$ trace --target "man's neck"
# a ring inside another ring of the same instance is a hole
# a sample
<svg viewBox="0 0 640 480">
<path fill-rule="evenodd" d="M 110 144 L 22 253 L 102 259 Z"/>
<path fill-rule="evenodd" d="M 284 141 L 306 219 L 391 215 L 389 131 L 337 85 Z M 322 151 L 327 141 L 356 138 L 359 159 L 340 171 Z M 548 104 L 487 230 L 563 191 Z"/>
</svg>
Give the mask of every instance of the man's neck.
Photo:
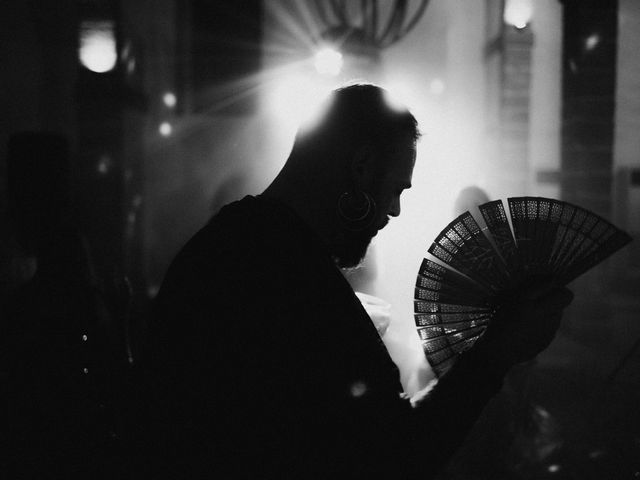
<svg viewBox="0 0 640 480">
<path fill-rule="evenodd" d="M 288 178 L 281 173 L 263 193 L 264 197 L 278 200 L 291 208 L 326 245 L 331 245 L 335 232 L 335 214 L 333 208 L 327 204 L 327 196 L 326 192 L 320 192 L 319 183 L 313 183 L 302 177 Z"/>
</svg>

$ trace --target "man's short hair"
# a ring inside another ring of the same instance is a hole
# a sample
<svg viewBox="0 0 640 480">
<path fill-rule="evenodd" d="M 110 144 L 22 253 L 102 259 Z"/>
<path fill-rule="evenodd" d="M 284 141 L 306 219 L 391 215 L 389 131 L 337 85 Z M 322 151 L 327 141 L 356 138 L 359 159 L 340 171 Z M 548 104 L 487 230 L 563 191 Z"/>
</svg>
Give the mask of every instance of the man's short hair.
<svg viewBox="0 0 640 480">
<path fill-rule="evenodd" d="M 371 146 L 382 149 L 399 141 L 417 141 L 420 136 L 417 121 L 406 107 L 391 102 L 389 92 L 383 88 L 372 84 L 354 84 L 334 90 L 326 101 L 321 115 L 314 123 L 300 128 L 296 136 L 292 154 L 304 151 L 308 152 L 347 151 L 354 150 L 362 146 Z"/>
</svg>

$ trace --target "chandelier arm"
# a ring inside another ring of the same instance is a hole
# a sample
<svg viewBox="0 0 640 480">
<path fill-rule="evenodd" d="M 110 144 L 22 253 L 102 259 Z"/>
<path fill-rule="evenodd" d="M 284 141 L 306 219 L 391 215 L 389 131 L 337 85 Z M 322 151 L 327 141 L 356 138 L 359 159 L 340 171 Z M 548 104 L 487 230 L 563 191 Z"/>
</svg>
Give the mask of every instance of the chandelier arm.
<svg viewBox="0 0 640 480">
<path fill-rule="evenodd" d="M 379 47 L 382 48 L 386 48 L 398 39 L 398 33 L 402 27 L 406 13 L 407 0 L 397 0 L 394 7 L 394 13 L 390 21 L 386 32 L 380 40 Z"/>
<path fill-rule="evenodd" d="M 376 37 L 378 29 L 378 19 L 379 21 L 378 15 L 379 9 L 378 0 L 371 0 L 372 7 L 371 14 L 371 21 L 372 29 L 371 27 L 372 33 L 371 38 L 374 40 Z"/>
<path fill-rule="evenodd" d="M 407 23 L 407 25 L 403 29 L 398 39 L 402 38 L 408 34 L 415 26 L 418 22 L 424 13 L 430 2 L 430 0 L 422 0 L 421 4 L 416 11 L 411 19 Z"/>
<path fill-rule="evenodd" d="M 401 6 L 399 16 L 396 26 L 394 29 L 392 38 L 387 42 L 386 47 L 396 42 L 400 37 L 401 32 L 407 15 L 408 10 L 409 0 L 401 0 Z"/>
<path fill-rule="evenodd" d="M 380 15 L 380 2 L 376 0 L 362 0 L 354 5 L 359 5 L 361 18 L 350 19 L 349 1 L 345 0 L 314 0 L 310 2 L 315 8 L 317 15 L 326 28 L 334 32 L 343 31 L 346 39 L 350 32 L 359 31 L 360 35 L 360 40 L 372 47 L 379 49 L 385 48 L 404 38 L 417 24 L 422 17 L 431 1 L 429 0 L 421 0 L 417 8 L 411 14 L 409 8 L 410 0 L 395 0 L 391 3 L 389 19 L 385 21 Z M 361 23 L 351 24 L 352 19 Z M 352 8 L 351 13 L 357 13 Z"/>
<path fill-rule="evenodd" d="M 393 25 L 395 22 L 396 17 L 398 13 L 398 4 L 402 0 L 394 0 L 394 5 L 392 8 L 392 14 L 386 25 L 383 29 L 383 31 L 379 38 L 375 39 L 376 46 L 380 47 L 384 44 L 385 40 L 389 34 Z"/>
<path fill-rule="evenodd" d="M 343 17 L 347 19 L 349 18 L 349 14 L 348 1 L 346 0 L 339 0 L 339 2 L 341 9 Z M 356 26 L 357 25 L 353 25 L 354 29 Z"/>
<path fill-rule="evenodd" d="M 329 4 L 331 5 L 334 16 L 337 18 L 339 23 L 344 26 L 350 27 L 344 11 L 338 0 L 330 0 Z"/>
<path fill-rule="evenodd" d="M 325 8 L 326 4 L 323 0 L 313 0 L 313 5 L 314 5 L 320 19 L 325 26 L 328 26 L 332 23 L 329 21 L 329 17 L 328 13 Z"/>
<path fill-rule="evenodd" d="M 368 7 L 369 1 L 367 0 L 360 0 L 360 9 L 362 13 L 362 29 L 364 34 L 364 38 L 368 41 L 370 41 L 372 37 L 371 38 L 370 20 L 369 5 Z"/>
</svg>

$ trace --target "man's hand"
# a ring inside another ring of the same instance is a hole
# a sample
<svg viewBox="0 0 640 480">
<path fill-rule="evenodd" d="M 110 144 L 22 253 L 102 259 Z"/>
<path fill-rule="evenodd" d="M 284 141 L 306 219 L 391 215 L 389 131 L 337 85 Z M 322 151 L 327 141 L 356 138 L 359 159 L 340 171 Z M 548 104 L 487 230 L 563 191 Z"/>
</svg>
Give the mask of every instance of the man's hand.
<svg viewBox="0 0 640 480">
<path fill-rule="evenodd" d="M 511 302 L 498 309 L 494 318 L 482 337 L 478 341 L 474 347 L 485 354 L 490 364 L 499 369 L 505 371 L 515 364 L 530 360 L 549 346 L 559 327 L 563 311 L 572 301 L 573 295 L 571 291 L 563 287 L 553 287 L 547 284 L 526 289 Z"/>
</svg>

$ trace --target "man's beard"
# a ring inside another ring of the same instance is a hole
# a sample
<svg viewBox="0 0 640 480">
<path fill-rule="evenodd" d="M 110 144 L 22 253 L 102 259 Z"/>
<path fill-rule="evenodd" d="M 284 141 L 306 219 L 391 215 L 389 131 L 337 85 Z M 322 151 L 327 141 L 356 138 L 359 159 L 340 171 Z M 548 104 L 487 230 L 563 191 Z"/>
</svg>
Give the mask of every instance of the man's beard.
<svg viewBox="0 0 640 480">
<path fill-rule="evenodd" d="M 332 246 L 332 253 L 336 263 L 339 268 L 352 268 L 356 267 L 363 261 L 373 237 L 374 237 L 378 230 L 373 231 L 353 232 L 346 233 L 341 242 Z"/>
</svg>

